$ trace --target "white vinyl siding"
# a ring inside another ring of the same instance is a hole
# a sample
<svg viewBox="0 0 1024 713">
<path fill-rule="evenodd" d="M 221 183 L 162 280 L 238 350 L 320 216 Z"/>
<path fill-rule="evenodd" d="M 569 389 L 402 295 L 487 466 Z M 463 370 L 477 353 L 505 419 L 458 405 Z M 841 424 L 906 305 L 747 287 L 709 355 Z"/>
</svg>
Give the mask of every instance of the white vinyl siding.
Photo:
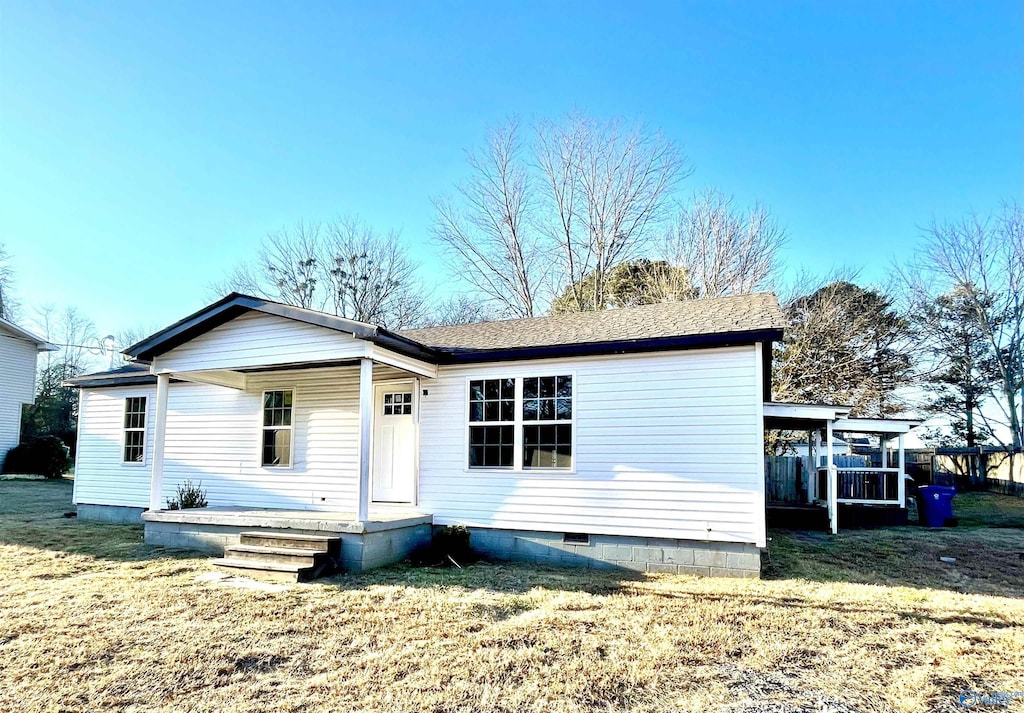
<svg viewBox="0 0 1024 713">
<path fill-rule="evenodd" d="M 0 464 L 8 451 L 19 443 L 22 406 L 32 402 L 34 398 L 38 350 L 35 343 L 13 336 L 0 326 Z"/>
<path fill-rule="evenodd" d="M 761 366 L 758 351 L 752 346 L 663 353 L 441 367 L 438 379 L 421 379 L 418 506 L 439 524 L 765 544 L 764 519 Z M 163 499 L 186 479 L 202 483 L 210 505 L 355 512 L 358 480 L 359 367 L 334 367 L 293 371 L 249 373 L 246 392 L 212 385 L 173 382 L 169 389 Z M 572 374 L 573 446 L 571 470 L 523 470 L 468 467 L 468 380 Z M 153 404 L 155 387 L 137 388 L 84 389 L 75 500 L 80 503 L 147 506 L 150 469 L 120 465 L 124 395 L 146 393 Z M 292 468 L 261 468 L 263 391 L 293 389 Z M 374 367 L 377 382 L 402 375 L 389 367 Z M 152 417 L 147 421 L 147 466 L 152 454 Z"/>
<path fill-rule="evenodd" d="M 80 393 L 79 427 L 75 469 L 74 503 L 142 507 L 148 507 L 153 441 L 153 418 L 147 416 L 145 430 L 145 463 L 123 463 L 123 441 L 126 401 L 130 397 L 146 397 L 148 416 L 152 416 L 151 404 L 155 403 L 155 385 L 91 389 L 83 389 Z"/>
<path fill-rule="evenodd" d="M 760 472 L 763 451 L 758 360 L 754 346 L 684 352 L 443 367 L 438 379 L 422 382 L 430 394 L 421 399 L 420 508 L 433 513 L 438 524 L 742 542 L 764 545 L 764 505 Z M 522 377 L 573 372 L 574 472 L 465 468 L 466 380 L 496 376 Z"/>
<path fill-rule="evenodd" d="M 357 358 L 366 354 L 370 344 L 345 333 L 264 313 L 249 312 L 213 329 L 158 357 L 155 361 L 156 371 L 170 370 L 175 371 L 238 369 L 324 360 L 336 360 Z"/>
</svg>

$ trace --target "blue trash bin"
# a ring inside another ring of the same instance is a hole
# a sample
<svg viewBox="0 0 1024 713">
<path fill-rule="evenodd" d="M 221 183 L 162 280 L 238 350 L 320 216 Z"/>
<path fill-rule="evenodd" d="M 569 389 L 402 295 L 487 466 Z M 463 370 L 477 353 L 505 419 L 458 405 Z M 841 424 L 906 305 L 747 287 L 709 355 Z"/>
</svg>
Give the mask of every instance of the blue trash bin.
<svg viewBox="0 0 1024 713">
<path fill-rule="evenodd" d="M 948 521 L 953 519 L 953 509 L 952 500 L 956 493 L 956 488 L 952 486 L 946 486 L 931 485 L 918 488 L 919 514 L 921 524 L 930 527 L 944 527 Z"/>
</svg>

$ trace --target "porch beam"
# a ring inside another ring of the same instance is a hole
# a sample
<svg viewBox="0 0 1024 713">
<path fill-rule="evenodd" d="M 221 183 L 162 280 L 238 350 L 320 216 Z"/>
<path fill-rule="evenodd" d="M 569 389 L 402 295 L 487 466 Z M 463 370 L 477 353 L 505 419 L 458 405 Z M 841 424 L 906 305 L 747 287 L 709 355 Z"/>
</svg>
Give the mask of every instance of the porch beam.
<svg viewBox="0 0 1024 713">
<path fill-rule="evenodd" d="M 363 357 L 360 361 L 359 451 L 359 472 L 357 498 L 357 520 L 365 523 L 368 519 L 368 511 L 370 480 L 370 459 L 373 405 L 373 359 Z"/>
<path fill-rule="evenodd" d="M 247 383 L 246 374 L 239 372 L 227 370 L 211 370 L 207 371 L 175 372 L 166 371 L 162 372 L 176 379 L 189 382 L 219 386 L 245 391 Z"/>
<path fill-rule="evenodd" d="M 415 375 L 432 379 L 437 378 L 438 368 L 436 364 L 431 364 L 415 358 L 396 353 L 375 345 L 370 345 L 367 351 L 369 357 L 378 362 L 411 373 Z"/>
<path fill-rule="evenodd" d="M 154 446 L 152 456 L 149 508 L 150 511 L 157 511 L 162 509 L 163 473 L 166 433 L 167 410 L 170 375 L 164 373 L 157 375 L 156 402 L 154 425 Z"/>
</svg>

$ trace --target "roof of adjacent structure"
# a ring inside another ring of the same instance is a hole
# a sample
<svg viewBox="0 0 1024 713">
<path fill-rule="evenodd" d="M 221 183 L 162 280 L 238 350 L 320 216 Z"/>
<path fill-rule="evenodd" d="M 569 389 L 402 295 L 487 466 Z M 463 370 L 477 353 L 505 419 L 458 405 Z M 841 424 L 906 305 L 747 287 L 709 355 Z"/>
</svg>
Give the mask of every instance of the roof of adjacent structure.
<svg viewBox="0 0 1024 713">
<path fill-rule="evenodd" d="M 157 376 L 151 374 L 148 365 L 142 364 L 129 364 L 112 370 L 83 375 L 66 380 L 64 384 L 79 387 L 105 387 L 124 386 L 142 384 L 156 384 Z"/>
<path fill-rule="evenodd" d="M 12 334 L 17 338 L 34 343 L 39 351 L 55 351 L 59 348 L 40 337 L 7 320 L 0 317 L 0 330 L 6 331 Z"/>
<path fill-rule="evenodd" d="M 406 330 L 399 334 L 426 346 L 451 355 L 458 361 L 471 357 L 499 358 L 512 352 L 563 348 L 599 345 L 614 346 L 613 351 L 643 350 L 647 346 L 664 343 L 666 349 L 779 339 L 783 328 L 783 317 L 777 298 L 771 292 L 739 296 L 663 303 L 595 312 L 572 313 L 543 317 Z"/>
</svg>

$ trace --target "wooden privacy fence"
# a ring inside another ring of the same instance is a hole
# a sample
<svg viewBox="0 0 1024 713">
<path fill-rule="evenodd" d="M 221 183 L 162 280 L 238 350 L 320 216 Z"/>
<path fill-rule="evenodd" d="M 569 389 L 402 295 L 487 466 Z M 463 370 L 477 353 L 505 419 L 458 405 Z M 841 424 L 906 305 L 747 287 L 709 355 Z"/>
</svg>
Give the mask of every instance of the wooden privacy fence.
<svg viewBox="0 0 1024 713">
<path fill-rule="evenodd" d="M 806 481 L 803 475 L 806 471 L 804 459 L 794 456 L 775 456 L 765 455 L 766 498 L 768 502 L 787 503 L 801 503 L 806 502 Z"/>
</svg>

